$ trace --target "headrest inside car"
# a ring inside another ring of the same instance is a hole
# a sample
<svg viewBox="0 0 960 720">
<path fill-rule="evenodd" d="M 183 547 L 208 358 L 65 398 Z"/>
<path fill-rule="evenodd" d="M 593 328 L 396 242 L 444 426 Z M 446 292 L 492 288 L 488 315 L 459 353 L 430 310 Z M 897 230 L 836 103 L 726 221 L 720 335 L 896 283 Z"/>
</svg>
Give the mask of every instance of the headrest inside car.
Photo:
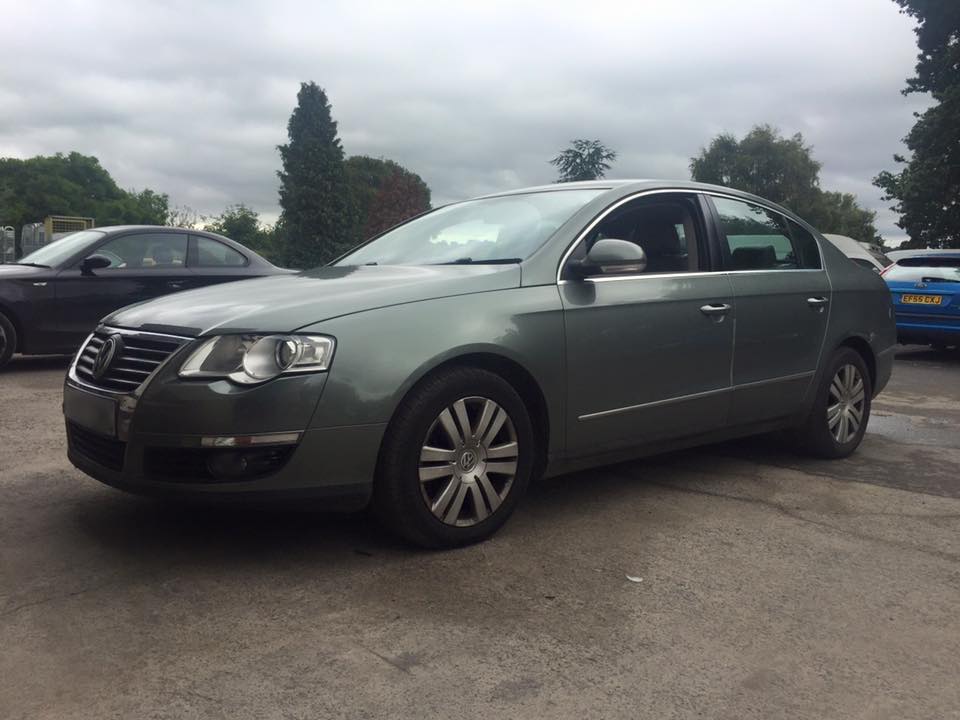
<svg viewBox="0 0 960 720">
<path fill-rule="evenodd" d="M 734 269 L 740 270 L 763 269 L 770 269 L 775 267 L 776 261 L 776 253 L 773 245 L 748 247 L 735 248 L 732 253 L 732 261 Z"/>
</svg>

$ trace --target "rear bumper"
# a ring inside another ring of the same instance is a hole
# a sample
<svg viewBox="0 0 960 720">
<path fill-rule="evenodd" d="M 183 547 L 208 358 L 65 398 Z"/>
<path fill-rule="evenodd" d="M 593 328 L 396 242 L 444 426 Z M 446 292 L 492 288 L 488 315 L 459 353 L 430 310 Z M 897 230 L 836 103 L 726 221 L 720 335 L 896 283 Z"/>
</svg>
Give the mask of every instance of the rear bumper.
<svg viewBox="0 0 960 720">
<path fill-rule="evenodd" d="M 945 324 L 907 321 L 898 317 L 896 327 L 899 342 L 907 344 L 913 343 L 918 344 L 924 344 L 934 342 L 942 342 L 948 344 L 960 343 L 960 324 Z"/>
<path fill-rule="evenodd" d="M 882 392 L 888 383 L 892 375 L 897 346 L 894 345 L 877 354 L 876 359 L 876 375 L 873 391 L 874 397 Z"/>
</svg>

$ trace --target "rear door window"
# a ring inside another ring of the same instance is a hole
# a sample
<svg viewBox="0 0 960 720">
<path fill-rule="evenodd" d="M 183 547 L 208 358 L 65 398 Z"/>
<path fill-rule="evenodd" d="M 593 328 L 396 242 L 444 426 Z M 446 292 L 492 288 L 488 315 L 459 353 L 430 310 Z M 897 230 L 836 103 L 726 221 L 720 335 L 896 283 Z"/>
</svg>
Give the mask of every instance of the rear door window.
<svg viewBox="0 0 960 720">
<path fill-rule="evenodd" d="M 820 257 L 816 239 L 801 226 L 779 214 L 753 203 L 721 197 L 711 197 L 717 211 L 729 267 L 733 270 L 791 270 L 820 268 Z"/>
<path fill-rule="evenodd" d="M 192 236 L 193 249 L 190 263 L 191 267 L 212 268 L 232 268 L 245 266 L 248 262 L 245 256 L 221 242 L 202 236 Z"/>
</svg>

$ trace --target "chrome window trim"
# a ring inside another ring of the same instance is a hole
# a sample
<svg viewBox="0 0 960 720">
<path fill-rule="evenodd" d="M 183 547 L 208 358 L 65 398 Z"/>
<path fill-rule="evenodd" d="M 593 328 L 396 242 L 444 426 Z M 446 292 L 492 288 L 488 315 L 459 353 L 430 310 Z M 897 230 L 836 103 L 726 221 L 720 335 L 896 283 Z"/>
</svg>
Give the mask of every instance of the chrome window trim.
<svg viewBox="0 0 960 720">
<path fill-rule="evenodd" d="M 165 365 L 185 347 L 189 345 L 195 338 L 170 334 L 126 329 L 101 325 L 84 340 L 70 364 L 67 375 L 69 380 L 76 385 L 97 394 L 112 397 L 130 396 L 138 398 L 146 386 Z M 75 371 L 77 363 L 90 340 L 98 330 L 120 335 L 158 337 L 181 341 L 180 347 L 171 352 L 138 387 L 131 391 L 116 391 L 92 385 L 79 378 Z"/>
<path fill-rule="evenodd" d="M 570 281 L 562 279 L 563 270 L 569 258 L 589 233 L 611 213 L 624 204 L 648 195 L 671 193 L 703 195 L 728 199 L 757 205 L 787 220 L 793 220 L 764 202 L 749 200 L 731 194 L 710 190 L 675 188 L 662 188 L 640 191 L 622 198 L 607 208 L 582 230 L 563 254 L 559 263 L 556 274 L 556 281 L 559 286 Z M 705 275 L 781 272 L 826 272 L 821 242 L 814 230 L 821 267 L 815 268 L 699 271 L 678 273 L 642 274 L 592 278 L 585 278 L 587 282 L 606 281 L 617 279 L 640 279 L 658 277 L 689 277 Z M 712 222 L 711 218 L 704 218 L 705 222 Z M 793 239 L 789 238 L 792 246 Z"/>
<path fill-rule="evenodd" d="M 649 408 L 682 402 L 764 385 L 813 377 L 816 371 L 806 371 L 799 373 L 777 377 L 710 390 L 628 406 L 590 413 L 578 416 L 578 421 L 590 420 L 623 413 L 645 408 Z"/>
<path fill-rule="evenodd" d="M 631 280 L 703 277 L 710 276 L 715 277 L 728 275 L 778 273 L 776 274 L 801 272 L 808 273 L 815 273 L 826 272 L 822 269 L 815 269 L 799 268 L 797 269 L 788 269 L 774 270 L 768 269 L 746 270 L 730 270 L 660 273 L 599 276 L 585 278 L 581 281 L 575 281 L 564 279 L 559 281 L 557 285 L 563 285 L 573 282 L 588 282 L 592 283 Z"/>
</svg>

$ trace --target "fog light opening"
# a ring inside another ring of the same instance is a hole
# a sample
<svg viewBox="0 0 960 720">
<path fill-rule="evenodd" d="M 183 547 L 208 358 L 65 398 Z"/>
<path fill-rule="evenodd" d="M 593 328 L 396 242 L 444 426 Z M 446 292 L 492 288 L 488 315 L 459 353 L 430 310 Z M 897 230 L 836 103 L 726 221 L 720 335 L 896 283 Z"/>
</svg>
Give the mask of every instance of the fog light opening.
<svg viewBox="0 0 960 720">
<path fill-rule="evenodd" d="M 269 448 L 224 450 L 211 453 L 206 462 L 207 471 L 215 478 L 219 480 L 240 480 L 249 479 L 269 474 L 279 469 L 284 463 L 288 454 L 293 450 L 292 446 L 274 446 Z"/>
</svg>

